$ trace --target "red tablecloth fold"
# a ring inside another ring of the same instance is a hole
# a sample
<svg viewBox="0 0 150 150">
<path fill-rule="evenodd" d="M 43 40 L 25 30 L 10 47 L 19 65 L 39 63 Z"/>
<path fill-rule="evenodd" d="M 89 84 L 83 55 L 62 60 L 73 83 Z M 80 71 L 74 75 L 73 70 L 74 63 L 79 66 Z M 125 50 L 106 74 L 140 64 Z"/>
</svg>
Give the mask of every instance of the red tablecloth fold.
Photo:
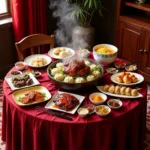
<svg viewBox="0 0 150 150">
<path fill-rule="evenodd" d="M 18 106 L 14 101 L 12 95 L 11 96 L 12 91 L 8 88 L 8 84 L 4 80 L 3 91 L 4 89 L 3 106 L 2 135 L 2 140 L 6 141 L 7 146 L 7 150 L 61 150 L 59 149 L 68 150 L 109 150 L 138 150 L 142 149 L 144 137 L 146 120 L 146 110 L 147 90 L 147 86 L 145 82 L 144 82 L 137 86 L 143 88 L 139 91 L 143 96 L 143 98 L 133 99 L 121 99 L 123 103 L 123 107 L 118 110 L 112 110 L 111 114 L 105 117 L 99 117 L 97 114 L 93 114 L 85 118 L 81 118 L 76 114 L 73 115 L 69 114 L 65 114 L 73 119 L 73 121 L 69 121 L 50 115 L 39 110 L 35 106 L 23 107 Z M 42 75 L 39 79 L 41 85 L 45 86 L 50 91 L 52 95 L 59 90 L 49 79 L 47 73 L 42 73 Z M 98 91 L 95 86 L 91 89 L 78 92 L 74 92 L 85 96 L 86 97 L 84 101 L 81 105 L 82 106 L 90 103 L 88 96 L 93 92 Z M 104 78 L 99 83 L 99 85 L 106 83 L 111 83 L 109 74 L 105 74 Z M 45 107 L 46 102 L 39 105 Z M 108 99 L 113 98 L 108 96 Z"/>
</svg>

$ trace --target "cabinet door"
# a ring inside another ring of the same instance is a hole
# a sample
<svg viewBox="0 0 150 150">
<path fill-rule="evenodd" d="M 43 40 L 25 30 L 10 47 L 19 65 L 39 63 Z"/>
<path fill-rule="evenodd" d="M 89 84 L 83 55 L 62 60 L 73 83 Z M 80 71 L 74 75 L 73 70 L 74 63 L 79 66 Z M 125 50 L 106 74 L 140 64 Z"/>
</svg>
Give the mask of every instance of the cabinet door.
<svg viewBox="0 0 150 150">
<path fill-rule="evenodd" d="M 141 70 L 146 73 L 149 74 L 150 74 L 150 31 L 145 31 L 145 38 L 144 42 L 143 51 L 142 53 L 139 53 L 139 58 L 142 58 L 138 60 L 140 61 L 139 62 L 141 66 L 140 65 L 140 70 Z"/>
<path fill-rule="evenodd" d="M 134 24 L 130 24 L 129 22 L 120 22 L 120 26 L 119 39 L 119 56 L 124 59 L 131 62 L 136 62 L 137 60 L 138 52 L 140 48 L 140 37 L 141 39 L 142 28 L 141 28 L 138 26 Z"/>
</svg>

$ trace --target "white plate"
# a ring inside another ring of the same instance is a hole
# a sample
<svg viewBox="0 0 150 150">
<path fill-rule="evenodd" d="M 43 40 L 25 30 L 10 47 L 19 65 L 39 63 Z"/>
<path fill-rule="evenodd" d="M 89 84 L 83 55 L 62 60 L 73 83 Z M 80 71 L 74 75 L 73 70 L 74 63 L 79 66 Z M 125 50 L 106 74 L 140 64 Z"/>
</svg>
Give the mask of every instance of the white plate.
<svg viewBox="0 0 150 150">
<path fill-rule="evenodd" d="M 48 51 L 48 55 L 53 58 L 63 60 L 63 59 L 72 58 L 70 57 L 74 56 L 75 52 L 73 49 L 65 47 L 58 47 L 56 48 L 51 49 Z M 65 49 L 70 51 L 71 53 L 71 54 L 67 56 L 62 58 L 59 56 L 54 54 L 54 50 L 58 48 L 65 48 Z"/>
<path fill-rule="evenodd" d="M 41 103 L 47 101 L 51 98 L 51 95 L 49 91 L 43 86 L 33 86 L 35 87 L 31 87 L 19 90 L 14 92 L 12 95 L 14 99 L 14 100 L 16 103 L 17 104 L 21 106 L 28 106 L 33 105 L 39 103 Z M 28 92 L 31 92 L 29 91 L 34 91 L 44 93 L 45 97 L 44 95 L 44 100 L 40 102 L 33 101 L 33 102 L 26 104 L 21 103 L 19 100 L 20 98 L 24 97 L 24 94 Z"/>
<path fill-rule="evenodd" d="M 104 86 L 97 86 L 97 89 L 105 94 L 107 94 L 107 95 L 121 98 L 139 98 L 143 97 L 143 95 L 139 93 L 138 92 L 138 96 L 128 96 L 124 95 L 114 94 L 107 92 L 103 91 L 102 88 Z"/>
<path fill-rule="evenodd" d="M 114 74 L 111 76 L 111 81 L 117 84 L 122 85 L 128 86 L 133 85 L 139 84 L 140 83 L 144 81 L 144 77 L 141 75 L 137 73 L 129 72 L 128 73 L 135 75 L 136 78 L 137 76 L 138 82 L 128 84 L 124 83 L 120 83 L 115 80 L 116 77 L 120 75 L 121 72 Z"/>
<path fill-rule="evenodd" d="M 79 104 L 73 109 L 69 111 L 64 110 L 57 108 L 54 107 L 55 103 L 54 105 L 53 98 L 54 100 L 57 93 L 54 94 L 50 101 L 46 104 L 45 108 L 46 108 L 59 111 L 65 112 L 70 114 L 74 114 L 80 105 L 83 101 L 85 97 L 80 95 L 66 92 L 58 91 L 58 94 L 65 93 L 67 93 L 74 96 L 75 97 L 79 100 Z"/>
<path fill-rule="evenodd" d="M 12 82 L 12 79 L 15 78 L 24 76 L 26 74 L 22 74 L 14 76 L 6 76 L 5 79 L 12 90 L 16 90 L 24 88 L 33 86 L 38 85 L 40 84 L 38 80 L 34 77 L 32 73 L 30 73 L 28 74 L 33 81 L 33 84 L 25 86 L 19 87 L 15 87 Z"/>
<path fill-rule="evenodd" d="M 41 68 L 46 66 L 50 64 L 52 60 L 51 59 L 49 56 L 42 54 L 33 54 L 35 55 L 31 55 L 27 57 L 26 57 L 24 61 L 28 66 L 36 68 Z M 31 61 L 36 58 L 45 58 L 47 62 L 46 64 L 42 66 L 37 66 L 39 67 L 31 65 Z"/>
</svg>

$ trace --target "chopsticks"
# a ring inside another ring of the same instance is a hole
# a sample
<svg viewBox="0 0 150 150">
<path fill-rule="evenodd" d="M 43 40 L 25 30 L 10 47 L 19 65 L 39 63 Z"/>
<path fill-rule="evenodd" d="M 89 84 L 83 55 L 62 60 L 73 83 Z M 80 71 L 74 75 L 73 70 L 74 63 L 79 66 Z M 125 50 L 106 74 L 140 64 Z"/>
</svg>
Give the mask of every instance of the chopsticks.
<svg viewBox="0 0 150 150">
<path fill-rule="evenodd" d="M 66 120 L 72 121 L 72 118 L 69 117 L 64 115 L 65 114 L 63 114 L 49 110 L 39 106 L 36 106 L 36 108 L 42 111 L 47 113 L 58 117 Z"/>
</svg>

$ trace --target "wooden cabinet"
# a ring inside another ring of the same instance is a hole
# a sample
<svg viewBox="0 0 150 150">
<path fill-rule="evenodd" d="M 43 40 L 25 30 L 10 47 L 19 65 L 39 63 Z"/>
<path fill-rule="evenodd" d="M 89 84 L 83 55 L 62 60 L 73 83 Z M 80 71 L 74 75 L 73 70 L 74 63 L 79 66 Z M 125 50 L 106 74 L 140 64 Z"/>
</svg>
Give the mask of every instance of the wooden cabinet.
<svg viewBox="0 0 150 150">
<path fill-rule="evenodd" d="M 137 62 L 138 68 L 138 70 L 142 73 L 146 80 L 146 81 L 150 82 L 150 2 L 145 4 L 138 4 L 131 0 L 130 1 L 122 0 L 118 0 L 118 5 L 117 9 L 120 9 L 116 12 L 118 12 L 117 17 L 117 25 L 116 34 L 117 44 L 119 49 L 118 56 L 130 62 Z"/>
<path fill-rule="evenodd" d="M 150 30 L 148 31 L 144 31 L 142 37 L 143 40 L 144 38 L 143 44 L 142 42 L 143 46 L 142 49 L 139 51 L 138 62 L 139 71 L 144 75 L 146 80 L 149 82 L 150 82 Z"/>
</svg>

